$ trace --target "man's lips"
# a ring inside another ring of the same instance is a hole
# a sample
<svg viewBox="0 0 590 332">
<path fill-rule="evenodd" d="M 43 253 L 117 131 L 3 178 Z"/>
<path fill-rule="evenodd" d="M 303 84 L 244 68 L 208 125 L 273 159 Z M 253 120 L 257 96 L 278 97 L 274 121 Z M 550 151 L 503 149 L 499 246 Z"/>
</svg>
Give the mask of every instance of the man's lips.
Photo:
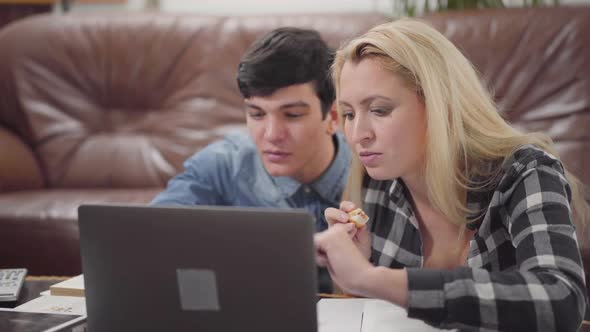
<svg viewBox="0 0 590 332">
<path fill-rule="evenodd" d="M 264 155 L 265 154 L 282 155 L 290 155 L 291 153 L 283 151 L 277 150 L 263 150 Z"/>
<path fill-rule="evenodd" d="M 291 154 L 291 153 L 280 151 L 267 150 L 263 151 L 264 156 L 270 161 L 273 162 L 279 162 L 283 161 L 288 158 Z"/>
</svg>

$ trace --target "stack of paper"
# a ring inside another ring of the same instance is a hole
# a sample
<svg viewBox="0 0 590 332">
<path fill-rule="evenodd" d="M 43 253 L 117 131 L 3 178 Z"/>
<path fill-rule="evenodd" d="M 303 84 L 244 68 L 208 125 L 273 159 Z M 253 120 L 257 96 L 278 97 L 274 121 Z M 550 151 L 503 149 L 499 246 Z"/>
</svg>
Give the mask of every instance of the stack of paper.
<svg viewBox="0 0 590 332">
<path fill-rule="evenodd" d="M 82 274 L 78 276 L 74 277 L 61 282 L 54 285 L 50 286 L 50 294 L 54 296 L 76 296 L 83 297 L 85 296 L 84 287 L 84 279 Z"/>
<path fill-rule="evenodd" d="M 72 315 L 86 315 L 85 297 L 59 296 L 53 296 L 49 295 L 47 296 L 41 296 L 14 308 L 14 310 L 24 312 L 53 313 Z"/>
<path fill-rule="evenodd" d="M 86 315 L 86 308 L 84 294 L 84 280 L 82 274 L 51 286 L 48 291 L 41 292 L 41 296 L 17 307 L 13 310 L 23 312 L 52 313 L 71 315 Z"/>
</svg>

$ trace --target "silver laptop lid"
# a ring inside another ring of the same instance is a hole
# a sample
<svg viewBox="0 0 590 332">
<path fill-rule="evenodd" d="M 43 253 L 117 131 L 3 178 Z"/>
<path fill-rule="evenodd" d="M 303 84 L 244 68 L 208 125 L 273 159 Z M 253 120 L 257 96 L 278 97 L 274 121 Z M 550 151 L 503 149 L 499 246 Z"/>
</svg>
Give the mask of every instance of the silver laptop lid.
<svg viewBox="0 0 590 332">
<path fill-rule="evenodd" d="M 313 221 L 311 216 L 303 210 L 223 207 L 168 207 L 85 205 L 79 208 L 80 237 L 89 331 L 274 331 L 317 331 L 316 303 L 316 268 L 313 255 Z"/>
</svg>

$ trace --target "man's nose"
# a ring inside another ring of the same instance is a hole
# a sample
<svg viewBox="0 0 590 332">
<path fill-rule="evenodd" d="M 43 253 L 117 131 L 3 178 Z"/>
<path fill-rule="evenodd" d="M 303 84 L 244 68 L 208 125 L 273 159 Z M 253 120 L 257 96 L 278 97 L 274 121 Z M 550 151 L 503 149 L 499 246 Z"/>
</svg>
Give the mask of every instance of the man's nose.
<svg viewBox="0 0 590 332">
<path fill-rule="evenodd" d="M 271 142 L 279 141 L 283 140 L 286 136 L 287 131 L 286 128 L 286 124 L 280 118 L 274 117 L 268 117 L 265 126 L 265 136 L 264 134 L 265 139 Z"/>
</svg>

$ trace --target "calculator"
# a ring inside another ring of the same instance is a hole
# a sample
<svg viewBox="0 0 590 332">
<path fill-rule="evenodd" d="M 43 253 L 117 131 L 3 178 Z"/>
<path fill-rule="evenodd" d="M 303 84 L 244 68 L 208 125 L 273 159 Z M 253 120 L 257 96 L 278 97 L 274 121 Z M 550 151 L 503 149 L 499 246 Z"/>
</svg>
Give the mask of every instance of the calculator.
<svg viewBox="0 0 590 332">
<path fill-rule="evenodd" d="M 25 278 L 27 273 L 27 269 L 23 268 L 17 268 L 13 269 L 0 269 L 0 302 L 5 302 L 16 301 L 24 283 Z"/>
</svg>

